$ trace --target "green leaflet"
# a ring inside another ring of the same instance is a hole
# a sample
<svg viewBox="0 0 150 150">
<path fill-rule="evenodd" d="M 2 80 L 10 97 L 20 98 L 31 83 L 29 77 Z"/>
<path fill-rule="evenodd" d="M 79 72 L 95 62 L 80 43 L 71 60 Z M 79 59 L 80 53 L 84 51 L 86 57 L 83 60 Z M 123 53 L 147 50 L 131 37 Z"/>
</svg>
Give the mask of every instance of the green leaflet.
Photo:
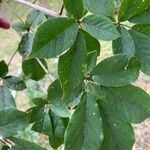
<svg viewBox="0 0 150 150">
<path fill-rule="evenodd" d="M 28 14 L 25 24 L 26 28 L 28 28 L 29 30 L 29 28 L 33 29 L 42 23 L 46 18 L 45 19 L 45 14 L 42 12 L 37 10 L 33 10 Z"/>
<path fill-rule="evenodd" d="M 12 90 L 21 91 L 25 89 L 26 87 L 26 83 L 25 85 L 24 81 L 17 77 L 13 76 L 8 76 L 4 78 L 4 84 L 9 88 Z"/>
<path fill-rule="evenodd" d="M 63 98 L 67 97 L 69 94 L 71 92 L 83 81 L 84 77 L 84 73 L 86 69 L 87 65 L 86 66 L 87 54 L 86 47 L 84 38 L 82 34 L 82 33 L 79 32 L 77 36 L 77 38 L 74 44 L 71 48 L 71 49 L 61 56 L 60 56 L 58 64 L 58 73 L 61 84 L 63 91 Z"/>
<path fill-rule="evenodd" d="M 129 31 L 134 41 L 136 51 L 136 55 L 140 60 L 141 64 L 141 68 L 142 72 L 148 75 L 150 75 L 150 66 L 149 68 L 150 64 L 150 37 L 148 36 L 147 36 L 141 32 L 135 30 L 131 30 Z"/>
<path fill-rule="evenodd" d="M 144 121 L 144 119 L 150 116 L 150 95 L 148 94 L 143 90 L 139 88 L 132 85 L 128 85 L 128 86 L 116 88 L 102 87 L 101 90 L 103 94 L 103 98 L 106 102 L 109 108 L 119 117 L 123 120 L 127 122 L 134 123 L 138 123 Z"/>
<path fill-rule="evenodd" d="M 97 56 L 101 55 L 100 54 L 101 48 L 100 42 L 95 38 L 90 35 L 90 34 L 83 30 L 80 30 L 82 33 L 83 34 L 86 45 L 87 51 L 87 65 L 86 74 L 87 74 L 93 69 L 96 64 L 97 60 Z"/>
<path fill-rule="evenodd" d="M 43 78 L 46 74 L 45 70 L 43 68 L 39 62 L 40 61 L 45 67 L 46 69 L 47 67 L 47 65 L 45 60 L 43 59 L 39 59 L 39 61 L 36 59 L 26 59 L 28 60 L 24 60 L 22 63 L 22 69 L 24 74 L 29 78 L 37 81 Z"/>
<path fill-rule="evenodd" d="M 94 95 L 96 100 L 100 99 L 104 99 L 105 97 L 102 92 L 101 88 L 102 87 L 94 82 L 89 82 L 91 83 L 87 84 L 87 92 L 88 92 Z"/>
<path fill-rule="evenodd" d="M 90 16 L 86 16 L 82 21 L 82 23 L 83 29 L 93 36 L 94 38 L 107 41 L 113 40 L 119 37 L 120 35 L 116 29 L 116 28 L 110 19 L 107 18 L 107 17 L 95 15 L 88 15 Z"/>
<path fill-rule="evenodd" d="M 142 33 L 150 37 L 150 24 L 137 24 L 132 27 L 133 29 Z"/>
<path fill-rule="evenodd" d="M 77 102 L 78 103 L 80 95 L 81 95 L 84 90 L 85 92 L 84 85 L 84 81 L 82 81 L 81 84 L 80 84 L 70 93 L 69 94 L 66 98 L 63 98 L 63 102 L 64 101 L 66 105 L 70 105 L 70 104 L 75 102 L 76 103 Z"/>
<path fill-rule="evenodd" d="M 32 58 L 38 57 L 39 58 L 53 58 L 59 55 L 66 50 L 71 47 L 74 42 L 75 41 L 78 29 L 78 26 L 74 19 L 65 18 L 61 17 L 63 18 L 53 18 L 49 19 L 39 26 L 39 27 L 36 32 L 34 37 L 32 51 L 29 57 Z M 44 39 L 43 37 L 44 35 Z"/>
<path fill-rule="evenodd" d="M 75 97 L 73 101 L 69 103 L 69 107 L 72 109 L 76 107 L 77 107 L 80 102 L 81 97 L 83 93 L 79 94 L 81 95 L 78 95 L 78 97 Z"/>
<path fill-rule="evenodd" d="M 62 99 L 63 93 L 63 91 L 61 87 L 60 82 L 57 78 L 53 83 L 50 84 L 48 90 L 47 101 L 49 101 L 50 107 L 53 112 L 59 116 L 64 118 L 69 117 L 70 117 L 70 112 L 69 112 L 67 107 L 65 107 L 71 104 L 75 102 L 74 101 L 78 103 L 78 96 L 79 98 L 81 94 L 84 89 L 84 86 L 83 81 L 75 90 L 70 93 L 69 94 L 66 98 Z"/>
<path fill-rule="evenodd" d="M 64 101 L 62 101 L 62 97 L 63 93 L 60 83 L 61 82 L 57 79 L 52 83 L 51 83 L 48 89 L 48 93 L 47 100 L 48 100 L 50 105 L 50 109 L 57 115 L 61 117 L 65 118 L 70 116 L 70 113 L 68 109 L 65 105 Z"/>
<path fill-rule="evenodd" d="M 8 150 L 8 147 L 6 145 L 2 144 L 0 144 L 0 146 L 1 150 Z"/>
<path fill-rule="evenodd" d="M 59 79 L 57 79 L 49 85 L 47 99 L 51 101 L 58 101 L 60 99 L 61 101 L 62 97 L 62 93 L 63 94 Z M 55 100 L 56 99 L 58 100 Z"/>
<path fill-rule="evenodd" d="M 51 111 L 47 112 L 46 112 L 40 115 L 40 116 L 35 123 L 32 128 L 32 130 L 36 131 L 40 133 L 42 133 L 49 136 L 49 141 L 52 147 L 56 149 L 57 148 L 63 143 L 64 139 L 64 134 L 66 126 L 65 121 L 66 120 L 64 120 L 55 114 Z"/>
<path fill-rule="evenodd" d="M 150 24 L 150 10 L 148 10 L 142 13 L 137 16 L 133 17 L 134 18 L 129 19 L 130 22 L 135 23 Z"/>
<path fill-rule="evenodd" d="M 85 43 L 86 43 L 87 53 L 94 52 L 92 51 L 97 51 L 97 55 L 99 56 L 100 54 L 101 46 L 99 41 L 95 38 L 90 35 L 90 34 L 83 30 L 80 30 L 82 33 L 84 37 Z"/>
<path fill-rule="evenodd" d="M 68 14 L 72 15 L 75 19 L 79 19 L 82 18 L 84 11 L 83 4 L 83 0 L 75 0 L 77 1 L 71 0 L 63 0 L 66 10 L 70 13 Z"/>
<path fill-rule="evenodd" d="M 53 104 L 50 104 L 50 107 L 53 112 L 59 116 L 63 118 L 70 117 L 71 114 L 68 109 L 63 102 L 63 100 L 62 102 L 60 98 L 59 101 L 54 102 L 50 102 Z"/>
<path fill-rule="evenodd" d="M 1 109 L 0 112 L 0 136 L 5 137 L 9 137 L 15 134 L 20 131 L 24 131 L 27 126 L 29 125 L 29 121 L 27 117 L 27 114 L 18 110 L 12 109 L 13 108 L 9 108 L 7 109 Z"/>
<path fill-rule="evenodd" d="M 101 85 L 106 86 L 113 87 L 118 86 L 118 87 L 127 85 L 134 82 L 138 77 L 139 75 L 139 63 L 136 58 L 131 58 L 131 60 L 129 61 L 126 55 L 117 55 L 105 59 L 98 64 L 94 67 L 90 74 L 91 75 L 93 80 L 97 83 Z"/>
<path fill-rule="evenodd" d="M 50 144 L 52 147 L 52 148 L 56 149 L 61 145 L 63 144 L 64 140 L 64 135 L 66 127 L 66 123 L 64 119 L 61 118 L 55 114 L 51 111 L 50 110 L 49 115 L 50 115 L 53 127 L 53 133 L 49 136 L 49 140 Z"/>
<path fill-rule="evenodd" d="M 103 121 L 104 133 L 104 139 L 100 150 L 131 150 L 133 145 L 135 141 L 134 132 L 131 125 L 130 124 L 125 122 L 120 119 L 115 115 L 111 112 L 107 105 L 102 99 L 98 100 L 99 107 L 102 117 Z"/>
<path fill-rule="evenodd" d="M 42 106 L 46 104 L 48 104 L 48 103 L 47 99 L 37 97 L 32 99 L 31 99 L 34 104 L 38 106 Z"/>
<path fill-rule="evenodd" d="M 87 69 L 86 73 L 89 74 L 94 67 L 96 66 L 97 58 L 97 52 L 95 51 L 91 51 L 93 52 L 88 53 L 87 58 Z"/>
<path fill-rule="evenodd" d="M 120 26 L 119 25 L 118 30 L 120 34 L 122 36 L 118 38 L 114 40 L 113 39 L 112 46 L 114 55 L 115 54 L 121 53 L 125 54 L 130 58 L 134 56 L 135 54 L 135 47 L 134 42 L 132 38 L 127 29 L 122 26 Z"/>
<path fill-rule="evenodd" d="M 113 14 L 114 10 L 114 0 L 83 0 L 85 8 L 89 11 L 93 13 L 98 15 L 111 16 Z"/>
<path fill-rule="evenodd" d="M 27 28 L 23 22 L 17 22 L 13 24 L 12 27 L 16 32 L 26 32 Z"/>
<path fill-rule="evenodd" d="M 33 130 L 40 133 L 47 135 L 51 135 L 53 131 L 51 120 L 51 119 L 48 112 L 46 112 L 42 114 L 34 124 L 32 127 L 32 131 Z"/>
<path fill-rule="evenodd" d="M 2 78 L 6 76 L 8 72 L 8 66 L 3 59 L 2 61 L 1 59 L 0 64 L 0 78 Z"/>
<path fill-rule="evenodd" d="M 16 106 L 15 101 L 12 95 L 11 94 L 10 90 L 6 87 L 8 86 L 2 85 L 4 86 L 0 86 L 0 109 L 9 108 L 15 108 Z"/>
<path fill-rule="evenodd" d="M 33 123 L 37 121 L 37 119 L 38 121 L 40 117 L 41 119 L 44 112 L 44 105 L 40 106 L 36 106 L 32 107 L 29 109 L 27 111 L 30 122 L 31 123 Z"/>
<path fill-rule="evenodd" d="M 96 103 L 95 97 L 91 94 L 90 93 L 86 93 L 82 96 L 81 101 L 78 107 L 74 113 L 69 123 L 65 133 L 65 150 L 77 150 L 82 149 L 89 150 L 93 149 L 94 150 L 98 150 L 100 149 L 103 138 L 102 120 L 100 114 L 98 107 L 98 106 Z"/>
<path fill-rule="evenodd" d="M 32 47 L 33 39 L 33 34 L 29 32 L 27 33 L 25 33 L 22 38 L 19 44 L 18 49 L 19 54 L 23 57 L 26 58 L 31 51 Z"/>
<path fill-rule="evenodd" d="M 145 1 L 141 0 L 123 0 L 123 1 L 120 8 L 119 13 L 119 15 L 118 20 L 121 21 L 125 21 L 129 19 L 137 16 L 150 8 L 150 5 L 149 0 L 143 0 Z"/>
<path fill-rule="evenodd" d="M 43 148 L 40 146 L 36 144 L 23 139 L 18 138 L 14 137 L 10 137 L 9 139 L 16 145 L 12 147 L 12 150 L 45 150 L 47 149 Z"/>
</svg>

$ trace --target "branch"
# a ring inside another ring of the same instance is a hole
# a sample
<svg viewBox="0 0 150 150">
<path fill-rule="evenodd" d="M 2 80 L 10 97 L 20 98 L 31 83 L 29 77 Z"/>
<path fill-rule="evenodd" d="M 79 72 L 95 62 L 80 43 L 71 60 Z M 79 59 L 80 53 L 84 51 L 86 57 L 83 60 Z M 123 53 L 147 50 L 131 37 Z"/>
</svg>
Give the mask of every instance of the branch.
<svg viewBox="0 0 150 150">
<path fill-rule="evenodd" d="M 40 60 L 41 59 L 37 58 L 36 59 L 42 68 L 44 70 L 50 81 L 51 83 L 54 79 L 53 78 L 49 73 L 47 69 L 44 65 Z"/>
<path fill-rule="evenodd" d="M 13 54 L 10 59 L 8 63 L 8 67 L 15 56 L 18 51 L 18 48 Z"/>
<path fill-rule="evenodd" d="M 59 13 L 60 16 L 63 14 L 64 6 L 63 4 L 62 6 Z"/>
<path fill-rule="evenodd" d="M 11 150 L 14 145 L 15 147 L 15 143 L 14 143 L 8 139 L 1 137 L 0 138 L 0 142 L 1 142 L 9 148 L 9 150 Z"/>
<path fill-rule="evenodd" d="M 26 1 L 24 0 L 13 0 L 13 1 L 28 7 L 41 11 L 48 15 L 56 17 L 59 17 L 60 16 L 59 13 L 53 11 L 40 6 Z"/>
<path fill-rule="evenodd" d="M 118 25 L 121 26 L 119 25 L 126 27 L 130 29 L 132 29 L 132 27 L 125 24 L 123 24 L 119 22 L 118 23 L 114 23 L 114 25 Z"/>
</svg>

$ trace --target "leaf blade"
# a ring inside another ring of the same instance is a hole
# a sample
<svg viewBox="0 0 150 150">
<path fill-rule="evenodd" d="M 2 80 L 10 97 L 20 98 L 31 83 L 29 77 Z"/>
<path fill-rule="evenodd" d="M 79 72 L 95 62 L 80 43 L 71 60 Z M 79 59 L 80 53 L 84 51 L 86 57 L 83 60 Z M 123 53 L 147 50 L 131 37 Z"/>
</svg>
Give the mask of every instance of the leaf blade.
<svg viewBox="0 0 150 150">
<path fill-rule="evenodd" d="M 17 77 L 13 76 L 8 76 L 4 78 L 4 84 L 9 88 L 12 90 L 21 91 L 25 89 L 26 89 L 26 85 L 24 81 Z"/>
<path fill-rule="evenodd" d="M 43 78 L 46 74 L 45 70 L 44 70 L 40 64 L 37 59 L 26 59 L 28 60 L 24 60 L 22 63 L 22 69 L 24 74 L 29 78 L 37 81 Z M 45 60 L 43 59 L 39 59 L 41 63 L 45 66 L 46 69 L 47 67 L 47 65 Z"/>
<path fill-rule="evenodd" d="M 66 10 L 70 13 L 68 14 L 74 15 L 72 16 L 76 19 L 78 19 L 82 18 L 84 9 L 83 6 L 83 1 L 81 0 L 75 0 L 77 1 L 71 0 L 63 0 Z"/>
<path fill-rule="evenodd" d="M 63 91 L 63 98 L 67 97 L 69 94 L 71 92 L 83 81 L 84 77 L 84 73 L 86 69 L 86 60 L 87 54 L 86 47 L 83 35 L 79 32 L 77 36 L 77 38 L 74 45 L 73 46 L 68 52 L 61 56 L 60 56 L 58 64 L 58 73 L 61 84 Z"/>
<path fill-rule="evenodd" d="M 12 147 L 12 150 L 22 150 L 20 149 L 29 150 L 34 150 L 32 149 L 41 150 L 45 150 L 47 149 L 43 148 L 40 146 L 36 144 L 23 139 L 18 138 L 14 137 L 10 137 L 9 139 L 16 145 Z"/>
<path fill-rule="evenodd" d="M 24 131 L 25 128 L 29 125 L 29 121 L 26 113 L 10 108 L 6 109 L 1 109 L 0 112 L 0 135 L 3 137 L 9 137 L 15 134 L 17 134 L 18 131 Z"/>
<path fill-rule="evenodd" d="M 134 132 L 131 125 L 130 124 L 123 121 L 114 114 L 111 112 L 106 103 L 102 100 L 98 100 L 99 108 L 100 106 L 100 111 L 102 115 L 104 130 L 104 141 L 103 141 L 101 149 L 104 150 L 117 150 L 115 149 L 122 150 L 128 150 L 132 149 L 133 145 L 135 141 Z"/>
<path fill-rule="evenodd" d="M 0 109 L 9 108 L 16 108 L 15 100 L 14 99 L 12 95 L 11 94 L 10 90 L 4 85 L 2 86 L 0 86 Z"/>
<path fill-rule="evenodd" d="M 149 75 L 150 75 L 150 69 L 149 64 L 150 66 L 150 52 L 149 54 L 150 48 L 150 37 L 138 31 L 134 30 L 130 30 L 129 32 L 131 35 L 134 41 L 135 46 L 136 50 L 136 55 L 139 59 L 141 63 L 141 71 L 146 74 Z"/>
<path fill-rule="evenodd" d="M 140 0 L 133 1 L 129 0 L 123 0 L 123 1 L 120 8 L 119 13 L 118 20 L 121 21 L 125 21 L 142 13 L 150 8 L 150 5 L 149 0 L 144 0 L 146 1 Z"/>
<path fill-rule="evenodd" d="M 87 10 L 93 13 L 98 15 L 111 16 L 113 14 L 114 8 L 114 1 L 112 0 L 83 0 L 85 8 L 87 8 Z"/>
<path fill-rule="evenodd" d="M 141 122 L 150 115 L 150 95 L 148 94 L 143 90 L 139 88 L 132 85 L 128 85 L 128 86 L 116 88 L 114 87 L 115 88 L 102 87 L 101 89 L 102 91 L 106 101 L 110 109 L 118 116 L 123 120 L 130 123 L 137 123 Z"/>
<path fill-rule="evenodd" d="M 8 72 L 8 66 L 3 59 L 2 61 L 1 59 L 0 64 L 0 77 L 2 78 L 6 76 Z"/>
<path fill-rule="evenodd" d="M 135 47 L 134 42 L 132 38 L 127 29 L 122 26 L 118 27 L 118 28 L 120 35 L 122 36 L 114 40 L 113 41 L 112 46 L 114 55 L 115 54 L 122 53 L 127 55 L 129 59 L 130 58 L 134 56 L 135 56 Z"/>
<path fill-rule="evenodd" d="M 127 85 L 134 82 L 138 77 L 139 75 L 139 70 L 140 68 L 138 60 L 136 58 L 132 58 L 129 61 L 126 55 L 116 55 L 111 57 L 110 57 L 100 62 L 98 65 L 94 67 L 90 74 L 95 82 L 104 86 L 112 87 L 123 86 Z"/>
<path fill-rule="evenodd" d="M 93 95 L 89 94 L 90 93 L 85 93 L 82 97 L 79 105 L 72 117 L 66 130 L 65 137 L 65 150 L 69 150 L 84 149 L 88 150 L 93 149 L 97 150 L 100 149 L 103 137 L 102 128 L 102 122 L 99 110 Z"/>
<path fill-rule="evenodd" d="M 52 111 L 58 116 L 64 118 L 70 117 L 71 114 L 70 113 L 63 100 L 62 99 L 63 92 L 61 87 L 60 82 L 57 78 L 55 81 L 51 83 L 48 89 L 48 94 L 47 98 L 49 102 L 51 111 Z"/>
<path fill-rule="evenodd" d="M 37 32 L 36 32 L 34 37 L 32 51 L 29 57 L 30 58 L 36 58 L 34 57 L 43 58 L 53 58 L 59 55 L 66 50 L 71 47 L 75 40 L 77 34 L 78 26 L 75 20 L 66 18 L 53 18 L 46 21 L 38 27 Z M 42 37 L 45 36 L 45 38 Z"/>
<path fill-rule="evenodd" d="M 112 40 L 119 37 L 120 35 L 113 24 L 108 18 L 103 16 L 90 15 L 86 17 L 82 20 L 82 25 L 84 30 L 88 32 L 90 34 L 97 39 L 103 40 L 107 41 Z"/>
</svg>

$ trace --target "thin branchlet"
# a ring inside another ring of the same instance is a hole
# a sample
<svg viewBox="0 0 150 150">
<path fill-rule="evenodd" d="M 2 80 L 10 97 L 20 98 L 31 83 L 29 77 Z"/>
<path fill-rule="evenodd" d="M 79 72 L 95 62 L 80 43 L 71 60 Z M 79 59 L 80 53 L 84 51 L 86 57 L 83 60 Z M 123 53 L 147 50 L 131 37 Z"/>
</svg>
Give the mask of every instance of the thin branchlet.
<svg viewBox="0 0 150 150">
<path fill-rule="evenodd" d="M 41 11 L 46 14 L 52 16 L 56 17 L 60 17 L 59 13 L 56 12 L 46 8 L 40 6 L 34 3 L 28 2 L 24 0 L 12 0 L 15 2 L 23 5 L 37 10 Z"/>
</svg>

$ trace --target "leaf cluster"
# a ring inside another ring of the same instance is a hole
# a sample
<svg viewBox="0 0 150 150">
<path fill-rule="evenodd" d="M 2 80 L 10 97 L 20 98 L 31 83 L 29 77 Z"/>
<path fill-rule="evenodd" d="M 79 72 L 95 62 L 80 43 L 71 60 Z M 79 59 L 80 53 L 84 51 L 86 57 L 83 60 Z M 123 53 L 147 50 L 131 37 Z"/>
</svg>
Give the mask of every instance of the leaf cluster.
<svg viewBox="0 0 150 150">
<path fill-rule="evenodd" d="M 19 150 L 21 146 L 24 150 L 36 150 L 45 149 L 37 145 L 25 140 L 14 137 L 18 131 L 23 131 L 28 125 L 32 125 L 31 129 L 37 132 L 45 135 L 49 137 L 49 142 L 52 148 L 56 149 L 64 143 L 64 150 L 131 150 L 135 141 L 134 132 L 131 125 L 133 123 L 140 123 L 150 116 L 150 95 L 140 88 L 132 84 L 138 79 L 140 71 L 147 75 L 150 75 L 150 0 L 125 0 L 121 1 L 107 0 L 62 0 L 68 14 L 65 18 L 61 16 L 57 17 L 52 16 L 48 17 L 42 12 L 34 10 L 29 13 L 25 22 L 17 22 L 13 27 L 17 32 L 22 34 L 22 38 L 19 44 L 18 49 L 19 54 L 23 57 L 22 66 L 22 70 L 26 78 L 38 81 L 46 75 L 45 69 L 49 70 L 47 63 L 50 58 L 58 58 L 58 68 L 57 72 L 58 76 L 49 86 L 46 98 L 35 98 L 31 100 L 35 105 L 25 112 L 22 112 L 16 109 L 15 102 L 10 90 L 20 91 L 26 88 L 24 81 L 14 76 L 7 76 L 8 70 L 7 64 L 3 61 L 0 62 L 0 77 L 4 80 L 3 84 L 0 88 L 0 135 L 7 138 L 16 144 L 12 149 Z M 102 50 L 100 43 L 102 41 L 112 41 L 113 56 L 107 58 L 99 62 L 98 59 Z M 118 2 L 120 6 L 116 14 L 116 3 L 118 8 Z"/>
</svg>

